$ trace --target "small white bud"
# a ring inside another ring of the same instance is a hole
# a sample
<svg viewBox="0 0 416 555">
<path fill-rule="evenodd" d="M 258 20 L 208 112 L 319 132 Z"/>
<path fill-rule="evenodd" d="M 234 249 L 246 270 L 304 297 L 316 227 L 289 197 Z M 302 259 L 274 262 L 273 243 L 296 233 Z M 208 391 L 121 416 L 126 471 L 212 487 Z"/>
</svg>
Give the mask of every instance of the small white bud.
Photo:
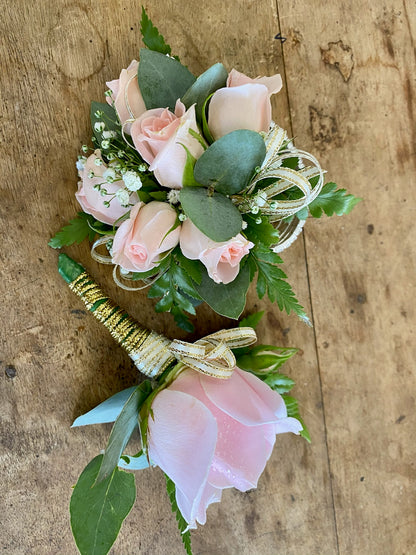
<svg viewBox="0 0 416 555">
<path fill-rule="evenodd" d="M 100 191 L 101 196 L 106 196 L 107 194 L 107 190 L 105 188 L 101 188 Z"/>
<path fill-rule="evenodd" d="M 252 207 L 251 212 L 254 215 L 259 213 L 260 209 L 258 205 L 256 205 Z"/>
<path fill-rule="evenodd" d="M 93 171 L 91 169 L 88 174 L 88 178 L 92 179 L 92 177 L 93 179 L 95 175 Z"/>
<path fill-rule="evenodd" d="M 256 218 L 255 222 L 256 224 L 260 224 L 262 223 L 262 219 L 263 218 L 260 217 Z"/>
<path fill-rule="evenodd" d="M 105 96 L 110 97 L 112 96 L 112 91 L 110 90 L 105 91 Z"/>
<path fill-rule="evenodd" d="M 176 204 L 179 203 L 179 190 L 171 189 L 168 193 L 167 198 L 168 202 L 172 204 Z"/>
<path fill-rule="evenodd" d="M 123 175 L 123 180 L 127 189 L 133 192 L 138 190 L 142 187 L 142 183 L 140 178 L 139 175 L 132 171 L 126 171 Z"/>
<path fill-rule="evenodd" d="M 94 163 L 97 166 L 102 166 L 103 164 L 103 163 L 102 159 L 98 158 L 95 158 Z"/>
<path fill-rule="evenodd" d="M 85 145 L 82 145 L 81 150 L 85 153 L 87 153 L 89 149 L 87 145 L 83 144 Z"/>
<path fill-rule="evenodd" d="M 187 218 L 187 216 L 185 214 L 181 213 L 178 217 L 181 222 L 185 221 Z"/>
<path fill-rule="evenodd" d="M 102 133 L 103 138 L 105 139 L 109 139 L 117 137 L 117 133 L 114 131 L 104 130 Z"/>
<path fill-rule="evenodd" d="M 95 131 L 100 133 L 101 132 L 105 129 L 105 123 L 101 121 L 99 122 L 95 122 L 94 127 L 94 129 Z"/>
<path fill-rule="evenodd" d="M 248 226 L 247 222 L 243 220 L 242 225 L 242 230 L 245 230 Z"/>
<path fill-rule="evenodd" d="M 106 139 L 101 142 L 101 147 L 103 150 L 107 150 L 110 146 L 110 141 Z"/>
<path fill-rule="evenodd" d="M 125 268 L 120 267 L 120 274 L 126 276 L 124 275 L 128 275 L 130 273 L 129 270 L 123 269 Z"/>
<path fill-rule="evenodd" d="M 270 208 L 274 210 L 277 209 L 278 205 L 278 204 L 276 201 L 272 201 L 270 204 Z"/>
<path fill-rule="evenodd" d="M 114 169 L 112 168 L 107 168 L 103 173 L 103 178 L 109 183 L 113 183 L 116 179 L 116 173 Z"/>
<path fill-rule="evenodd" d="M 127 207 L 129 203 L 129 194 L 127 190 L 121 188 L 116 191 L 115 195 L 119 202 L 123 207 Z"/>
<path fill-rule="evenodd" d="M 145 172 L 147 170 L 147 166 L 145 164 L 141 164 L 138 166 L 138 170 L 141 172 Z"/>
</svg>

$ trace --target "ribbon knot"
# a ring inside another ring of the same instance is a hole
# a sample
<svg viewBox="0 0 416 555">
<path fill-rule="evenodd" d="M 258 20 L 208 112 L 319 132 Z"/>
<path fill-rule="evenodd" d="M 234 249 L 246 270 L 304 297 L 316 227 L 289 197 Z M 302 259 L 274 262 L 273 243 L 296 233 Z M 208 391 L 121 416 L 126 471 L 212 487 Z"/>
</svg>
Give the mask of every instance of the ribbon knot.
<svg viewBox="0 0 416 555">
<path fill-rule="evenodd" d="M 209 335 L 193 343 L 189 343 L 181 340 L 173 340 L 169 347 L 169 351 L 174 355 L 176 359 L 192 369 L 210 376 L 222 379 L 226 379 L 231 376 L 236 365 L 236 359 L 231 349 L 249 346 L 258 340 L 255 331 L 249 327 L 241 327 L 228 330 L 222 330 Z"/>
</svg>

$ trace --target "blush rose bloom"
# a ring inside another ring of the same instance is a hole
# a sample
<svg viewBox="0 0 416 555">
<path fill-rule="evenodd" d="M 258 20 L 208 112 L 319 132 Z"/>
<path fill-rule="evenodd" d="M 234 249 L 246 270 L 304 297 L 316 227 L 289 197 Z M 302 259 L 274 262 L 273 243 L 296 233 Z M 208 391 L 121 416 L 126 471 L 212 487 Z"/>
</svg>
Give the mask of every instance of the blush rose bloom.
<svg viewBox="0 0 416 555">
<path fill-rule="evenodd" d="M 123 222 L 116 232 L 113 243 L 112 258 L 113 263 L 120 265 L 123 269 L 133 272 L 145 272 L 157 266 L 161 254 L 175 247 L 179 243 L 180 226 L 170 232 L 176 221 L 177 213 L 169 204 L 164 202 L 153 201 L 146 204 L 139 202 L 132 208 L 129 219 Z"/>
<path fill-rule="evenodd" d="M 240 268 L 240 262 L 243 257 L 249 253 L 254 244 L 246 239 L 240 234 L 225 242 L 215 242 L 204 234 L 193 224 L 191 220 L 188 219 L 183 222 L 180 237 L 180 247 L 185 257 L 194 260 L 198 259 L 203 263 L 207 270 L 209 276 L 214 282 L 227 284 L 233 281 L 238 275 Z"/>
<path fill-rule="evenodd" d="M 153 416 L 149 417 L 148 432 L 148 452 L 150 460 L 164 471 L 176 485 L 176 501 L 181 512 L 188 524 L 188 528 L 196 528 L 196 523 L 205 524 L 207 507 L 212 503 L 220 501 L 223 489 L 234 487 L 243 492 L 256 487 L 274 446 L 276 434 L 290 432 L 297 434 L 303 429 L 298 420 L 287 416 L 286 406 L 281 396 L 252 374 L 235 368 L 231 377 L 225 380 L 209 377 L 189 369 L 184 370 L 172 384 L 157 395 L 152 404 Z"/>
<path fill-rule="evenodd" d="M 138 84 L 137 75 L 139 62 L 133 60 L 130 64 L 127 69 L 122 69 L 119 79 L 106 82 L 107 87 L 112 91 L 112 97 L 106 98 L 108 104 L 112 105 L 113 101 L 120 121 L 122 125 L 128 120 L 137 118 L 147 110 Z M 131 123 L 127 123 L 124 128 L 127 133 L 130 133 Z"/>
<path fill-rule="evenodd" d="M 272 112 L 270 99 L 271 95 L 279 92 L 282 87 L 282 80 L 279 74 L 269 77 L 264 77 L 253 79 L 233 69 L 229 74 L 226 87 L 217 90 L 212 97 L 209 105 L 208 118 L 208 126 L 215 140 L 233 131 L 240 129 L 247 129 L 259 132 L 269 130 Z"/>
<path fill-rule="evenodd" d="M 191 106 L 186 112 L 184 106 L 178 99 L 174 114 L 167 109 L 155 109 L 147 111 L 133 123 L 131 130 L 132 138 L 136 148 L 143 158 L 150 164 L 149 170 L 153 172 L 159 183 L 163 186 L 174 189 L 180 189 L 183 185 L 183 176 L 187 155 L 184 145 L 196 160 L 202 155 L 204 149 L 200 142 L 189 133 L 190 128 L 199 134 L 195 116 L 195 106 Z"/>
<path fill-rule="evenodd" d="M 123 207 L 116 197 L 112 199 L 109 207 L 105 207 L 103 203 L 110 197 L 106 196 L 101 196 L 100 192 L 93 187 L 100 184 L 106 189 L 109 195 L 115 194 L 119 189 L 124 187 L 124 182 L 121 180 L 108 184 L 102 174 L 109 168 L 102 160 L 100 149 L 96 151 L 88 157 L 83 168 L 78 172 L 81 179 L 78 183 L 78 190 L 75 195 L 84 212 L 93 215 L 97 220 L 110 225 L 114 225 L 116 221 L 129 211 L 131 207 Z M 130 203 L 135 204 L 139 199 L 136 193 L 130 194 Z M 97 167 L 95 162 L 98 158 L 103 163 Z M 94 177 L 89 177 L 90 172 L 94 172 Z"/>
</svg>

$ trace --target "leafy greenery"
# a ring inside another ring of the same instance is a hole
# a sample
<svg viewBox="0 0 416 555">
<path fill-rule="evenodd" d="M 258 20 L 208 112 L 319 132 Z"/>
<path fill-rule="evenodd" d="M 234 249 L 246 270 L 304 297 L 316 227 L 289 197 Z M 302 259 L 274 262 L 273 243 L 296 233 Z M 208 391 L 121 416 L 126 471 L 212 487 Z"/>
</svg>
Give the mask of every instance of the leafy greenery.
<svg viewBox="0 0 416 555">
<path fill-rule="evenodd" d="M 142 5 L 142 15 L 140 23 L 140 30 L 143 38 L 143 42 L 150 50 L 169 55 L 171 54 L 171 47 L 165 43 L 164 37 L 161 35 L 148 16 L 144 7 Z"/>
<path fill-rule="evenodd" d="M 260 243 L 251 249 L 248 261 L 252 280 L 257 270 L 258 271 L 256 288 L 259 299 L 263 298 L 266 293 L 271 302 L 276 302 L 280 310 L 287 313 L 294 312 L 300 319 L 309 324 L 311 324 L 303 308 L 298 301 L 291 286 L 286 280 L 287 276 L 277 265 L 283 262 L 280 256 Z"/>
<path fill-rule="evenodd" d="M 257 216 L 262 219 L 260 223 L 256 223 L 257 217 L 247 214 L 243 217 L 247 224 L 247 227 L 244 233 L 249 240 L 256 244 L 261 243 L 267 247 L 277 244 L 279 239 L 279 233 L 272 224 L 271 224 L 266 216 Z"/>
<path fill-rule="evenodd" d="M 239 327 L 250 327 L 254 329 L 256 328 L 264 314 L 265 311 L 260 311 L 248 315 L 239 322 Z"/>
<path fill-rule="evenodd" d="M 181 513 L 178 507 L 176 500 L 176 488 L 174 483 L 165 473 L 167 491 L 168 495 L 172 508 L 172 512 L 175 514 L 178 525 L 179 530 L 181 534 L 181 538 L 185 548 L 187 555 L 192 555 L 191 542 L 191 535 L 189 530 L 185 532 L 188 525 Z"/>
<path fill-rule="evenodd" d="M 145 380 L 132 392 L 116 420 L 112 429 L 97 478 L 97 484 L 107 479 L 117 466 L 122 453 L 128 442 L 134 430 L 137 426 L 140 409 L 146 399 L 152 391 L 152 387 L 149 380 Z"/>
<path fill-rule="evenodd" d="M 236 207 L 229 198 L 219 193 L 211 191 L 203 187 L 185 187 L 180 190 L 180 199 L 183 211 L 200 231 L 216 242 L 223 242 L 229 240 L 240 232 L 242 227 L 242 218 L 240 213 Z"/>
<path fill-rule="evenodd" d="M 261 166 L 266 154 L 265 142 L 259 133 L 245 129 L 239 129 L 231 132 L 214 142 L 200 157 L 195 164 L 194 175 L 197 182 L 207 187 L 212 187 L 217 191 L 225 195 L 236 194 L 244 189 L 255 172 L 256 167 Z"/>
<path fill-rule="evenodd" d="M 100 455 L 92 460 L 83 471 L 73 491 L 70 504 L 71 526 L 74 538 L 81 555 L 106 555 L 116 539 L 122 524 L 133 506 L 136 495 L 135 479 L 134 475 L 121 471 L 117 468 L 103 481 L 95 485 L 97 476 L 104 456 Z"/>
<path fill-rule="evenodd" d="M 191 86 L 182 98 L 182 101 L 188 109 L 192 104 L 196 104 L 196 116 L 199 123 L 202 121 L 202 113 L 206 99 L 220 88 L 225 87 L 228 75 L 226 68 L 220 63 L 216 63 L 198 77 L 194 84 Z"/>
<path fill-rule="evenodd" d="M 143 99 L 148 110 L 161 107 L 168 107 L 173 113 L 177 99 L 182 97 L 194 82 L 195 78 L 190 71 L 177 60 L 156 51 L 145 49 L 140 49 L 140 62 L 138 70 L 138 78 Z"/>
<path fill-rule="evenodd" d="M 282 395 L 286 406 L 288 417 L 292 417 L 297 419 L 303 427 L 303 429 L 299 434 L 306 439 L 310 444 L 311 440 L 310 435 L 308 430 L 304 423 L 304 422 L 299 413 L 298 402 L 296 399 L 286 394 Z"/>
<path fill-rule="evenodd" d="M 339 216 L 350 213 L 356 204 L 363 200 L 351 194 L 347 194 L 345 189 L 336 189 L 337 185 L 334 183 L 326 183 L 319 194 L 308 207 L 311 215 L 315 218 L 320 218 L 323 212 L 328 216 L 332 216 L 334 213 Z M 301 219 L 299 215 L 297 214 L 298 218 Z"/>
<path fill-rule="evenodd" d="M 50 239 L 48 245 L 53 248 L 57 249 L 62 247 L 71 245 L 74 243 L 80 244 L 87 236 L 91 242 L 95 237 L 98 229 L 110 228 L 99 222 L 92 216 L 83 212 L 78 212 L 77 217 L 71 220 L 68 225 L 64 226 L 54 237 Z"/>
<path fill-rule="evenodd" d="M 200 297 L 194 286 L 195 284 L 190 274 L 182 267 L 185 257 L 179 251 L 177 247 L 165 263 L 166 269 L 153 284 L 148 294 L 149 298 L 160 298 L 155 307 L 156 312 L 171 312 L 178 326 L 190 332 L 195 329 L 185 313 L 195 315 L 195 309 L 192 301 L 199 301 Z M 192 264 L 185 263 L 186 268 L 191 268 L 191 273 L 199 278 L 199 264 Z"/>
<path fill-rule="evenodd" d="M 201 298 L 217 313 L 229 318 L 238 319 L 244 309 L 245 305 L 247 292 L 250 282 L 250 273 L 247 264 L 244 264 L 236 278 L 230 284 L 216 283 L 210 278 L 205 270 L 202 273 L 202 279 L 200 285 L 194 285 Z"/>
</svg>

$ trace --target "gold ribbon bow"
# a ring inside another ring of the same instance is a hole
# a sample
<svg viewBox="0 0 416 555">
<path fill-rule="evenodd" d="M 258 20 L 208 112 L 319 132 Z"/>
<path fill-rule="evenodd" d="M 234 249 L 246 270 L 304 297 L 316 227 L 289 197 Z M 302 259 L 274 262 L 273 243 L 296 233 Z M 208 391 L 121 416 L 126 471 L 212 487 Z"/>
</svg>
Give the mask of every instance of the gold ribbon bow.
<svg viewBox="0 0 416 555">
<path fill-rule="evenodd" d="M 236 364 L 236 359 L 231 349 L 248 346 L 256 342 L 257 338 L 255 331 L 249 327 L 241 327 L 228 330 L 222 330 L 209 335 L 193 343 L 189 343 L 181 340 L 173 340 L 169 347 L 170 352 L 175 356 L 178 361 L 195 370 L 215 378 L 226 379 L 230 377 Z"/>
</svg>

